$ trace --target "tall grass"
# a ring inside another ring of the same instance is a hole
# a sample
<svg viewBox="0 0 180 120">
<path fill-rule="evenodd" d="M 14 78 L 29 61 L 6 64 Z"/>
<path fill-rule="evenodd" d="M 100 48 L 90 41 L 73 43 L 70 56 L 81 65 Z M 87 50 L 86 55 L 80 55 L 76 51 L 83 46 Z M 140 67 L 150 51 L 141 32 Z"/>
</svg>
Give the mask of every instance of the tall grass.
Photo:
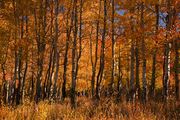
<svg viewBox="0 0 180 120">
<path fill-rule="evenodd" d="M 67 98 L 63 103 L 52 103 L 54 102 L 49 103 L 48 101 L 40 102 L 39 104 L 31 103 L 27 101 L 22 105 L 14 107 L 2 106 L 0 108 L 0 120 L 165 120 L 167 119 L 172 120 L 176 120 L 180 119 L 180 104 L 177 102 L 169 101 L 165 104 L 160 102 L 149 101 L 147 104 L 143 105 L 141 103 L 137 102 L 134 103 L 130 102 L 124 102 L 116 103 L 114 99 L 112 98 L 108 98 L 100 100 L 99 102 L 91 100 L 91 99 L 83 97 L 79 97 L 77 101 L 77 108 L 75 109 L 71 109 L 70 102 Z"/>
</svg>

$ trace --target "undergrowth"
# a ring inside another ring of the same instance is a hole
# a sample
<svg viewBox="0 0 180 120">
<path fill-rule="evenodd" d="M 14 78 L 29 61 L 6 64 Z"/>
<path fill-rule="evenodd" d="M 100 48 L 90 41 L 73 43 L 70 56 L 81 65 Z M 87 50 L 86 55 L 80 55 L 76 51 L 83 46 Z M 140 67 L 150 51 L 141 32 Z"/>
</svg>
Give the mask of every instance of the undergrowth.
<svg viewBox="0 0 180 120">
<path fill-rule="evenodd" d="M 14 107 L 2 106 L 0 108 L 0 119 L 3 120 L 167 120 L 176 120 L 180 119 L 180 104 L 177 102 L 169 101 L 165 104 L 160 102 L 149 101 L 148 103 L 144 104 L 142 104 L 136 101 L 137 102 L 120 102 L 118 103 L 112 98 L 101 99 L 99 102 L 95 101 L 88 98 L 83 97 L 79 97 L 77 100 L 77 108 L 75 109 L 71 109 L 70 101 L 68 99 L 66 100 L 62 103 L 56 103 L 45 101 L 41 102 L 37 104 L 27 101 L 22 105 Z"/>
</svg>

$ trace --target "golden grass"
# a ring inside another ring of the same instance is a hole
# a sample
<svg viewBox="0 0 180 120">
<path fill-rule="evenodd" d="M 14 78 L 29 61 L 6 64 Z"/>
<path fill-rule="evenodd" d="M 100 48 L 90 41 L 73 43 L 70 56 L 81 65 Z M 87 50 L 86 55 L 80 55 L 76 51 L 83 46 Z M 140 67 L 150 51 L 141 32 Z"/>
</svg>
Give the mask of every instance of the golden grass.
<svg viewBox="0 0 180 120">
<path fill-rule="evenodd" d="M 180 106 L 176 103 L 172 101 L 170 101 L 165 105 L 161 103 L 149 102 L 145 105 L 140 104 L 138 101 L 135 105 L 135 103 L 131 103 L 123 102 L 117 104 L 111 99 L 104 99 L 97 102 L 90 100 L 91 99 L 80 97 L 82 98 L 78 98 L 77 107 L 76 109 L 71 109 L 70 103 L 69 100 L 64 101 L 64 103 L 48 103 L 47 101 L 41 102 L 37 105 L 33 103 L 31 103 L 27 101 L 24 105 L 18 106 L 15 108 L 4 106 L 0 107 L 0 120 L 163 120 L 167 119 L 174 120 L 178 120 L 180 117 Z"/>
</svg>

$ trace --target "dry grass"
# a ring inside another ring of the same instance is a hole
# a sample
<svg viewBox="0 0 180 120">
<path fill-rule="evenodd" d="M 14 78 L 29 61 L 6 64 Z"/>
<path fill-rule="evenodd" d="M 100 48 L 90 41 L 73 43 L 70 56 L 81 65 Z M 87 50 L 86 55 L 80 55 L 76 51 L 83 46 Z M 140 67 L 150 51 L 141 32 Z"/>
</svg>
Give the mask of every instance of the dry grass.
<svg viewBox="0 0 180 120">
<path fill-rule="evenodd" d="M 28 101 L 23 105 L 19 106 L 15 108 L 4 106 L 0 108 L 0 120 L 54 120 L 157 120 L 163 120 L 167 119 L 172 120 L 176 120 L 180 119 L 180 107 L 177 102 L 175 104 L 173 101 L 169 101 L 168 104 L 164 105 L 162 103 L 148 102 L 148 104 L 144 105 L 137 103 L 136 104 L 123 102 L 117 104 L 111 99 L 105 99 L 98 102 L 98 103 L 87 98 L 78 98 L 77 107 L 76 109 L 71 109 L 70 103 L 67 99 L 63 104 L 59 103 L 49 103 L 45 101 L 41 102 L 37 105 L 33 103 L 28 102 Z"/>
</svg>

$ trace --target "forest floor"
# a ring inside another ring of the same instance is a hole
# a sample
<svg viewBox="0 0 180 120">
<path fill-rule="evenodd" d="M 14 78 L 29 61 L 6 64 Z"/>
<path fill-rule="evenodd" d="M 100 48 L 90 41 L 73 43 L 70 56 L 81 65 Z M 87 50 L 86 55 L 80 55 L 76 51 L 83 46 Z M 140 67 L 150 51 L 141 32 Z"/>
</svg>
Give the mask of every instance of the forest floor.
<svg viewBox="0 0 180 120">
<path fill-rule="evenodd" d="M 27 101 L 22 105 L 14 107 L 16 108 L 5 106 L 1 106 L 0 109 L 0 120 L 179 120 L 180 118 L 180 103 L 169 100 L 166 104 L 159 102 L 150 101 L 144 105 L 138 102 L 133 103 L 129 102 L 121 102 L 117 103 L 111 98 L 102 99 L 98 102 L 97 102 L 85 97 L 78 97 L 77 100 L 77 108 L 75 109 L 71 109 L 71 107 L 69 99 L 66 100 L 62 103 L 54 103 L 52 102 L 50 103 L 46 101 L 40 102 L 38 105 L 28 101 Z"/>
</svg>

